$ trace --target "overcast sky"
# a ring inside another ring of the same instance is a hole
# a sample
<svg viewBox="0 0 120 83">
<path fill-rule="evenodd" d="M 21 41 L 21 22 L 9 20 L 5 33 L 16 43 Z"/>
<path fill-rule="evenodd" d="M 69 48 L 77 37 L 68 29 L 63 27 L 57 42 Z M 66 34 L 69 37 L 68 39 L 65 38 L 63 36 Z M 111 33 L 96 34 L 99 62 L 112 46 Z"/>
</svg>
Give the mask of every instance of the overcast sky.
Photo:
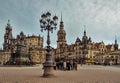
<svg viewBox="0 0 120 83">
<path fill-rule="evenodd" d="M 64 25 L 65 27 L 64 28 L 67 34 L 66 39 L 67 37 L 67 43 L 69 44 L 74 43 L 77 37 L 82 38 L 84 29 L 84 25 L 86 25 L 86 30 L 88 38 L 90 36 L 93 42 L 97 42 L 104 41 L 106 45 L 107 44 L 111 44 L 114 43 L 115 38 L 115 34 L 116 35 L 118 42 L 119 45 L 120 43 L 120 0 L 0 0 L 0 46 L 1 48 L 4 40 L 3 38 L 4 38 L 5 29 L 8 19 L 10 19 L 10 23 L 12 27 L 13 35 L 14 37 L 22 31 L 27 35 L 32 35 L 32 34 L 44 36 L 44 41 L 46 44 L 46 32 L 40 32 L 40 22 L 39 24 L 40 15 L 44 13 L 45 12 L 50 11 L 54 17 L 55 13 L 57 15 L 59 19 L 58 24 L 58 29 L 52 34 L 51 35 L 51 44 L 54 48 L 56 46 L 57 36 L 57 32 L 59 29 L 60 19 L 61 13 L 62 11 Z M 45 43 L 44 46 L 46 45 Z"/>
</svg>

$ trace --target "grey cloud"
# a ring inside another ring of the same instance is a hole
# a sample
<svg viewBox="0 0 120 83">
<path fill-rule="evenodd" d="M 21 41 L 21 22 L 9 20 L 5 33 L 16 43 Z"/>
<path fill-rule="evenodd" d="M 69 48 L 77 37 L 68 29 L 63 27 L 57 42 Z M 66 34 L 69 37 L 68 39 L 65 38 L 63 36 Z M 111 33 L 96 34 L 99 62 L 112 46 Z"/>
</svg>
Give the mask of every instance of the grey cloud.
<svg viewBox="0 0 120 83">
<path fill-rule="evenodd" d="M 119 33 L 120 27 L 120 1 L 118 0 L 10 0 L 4 1 L 6 0 L 0 0 L 0 26 L 2 29 L 1 33 L 0 33 L 3 37 L 4 31 L 3 27 L 4 28 L 7 22 L 7 19 L 10 19 L 13 27 L 13 32 L 15 36 L 20 30 L 22 30 L 27 34 L 32 34 L 32 33 L 44 35 L 44 37 L 46 37 L 46 33 L 41 33 L 40 31 L 39 22 L 40 16 L 43 12 L 50 11 L 54 16 L 56 12 L 57 17 L 58 15 L 59 17 L 59 22 L 60 20 L 60 15 L 62 10 L 63 14 L 63 19 L 65 27 L 65 29 L 67 33 L 67 39 L 68 43 L 74 43 L 76 38 L 78 37 L 82 38 L 84 28 L 83 25 L 86 25 L 87 34 L 89 37 L 90 35 L 94 42 L 95 41 L 104 41 L 107 43 L 114 43 L 114 38 L 116 34 L 119 42 L 120 41 L 120 37 Z M 53 38 L 57 38 L 56 33 L 57 35 L 56 30 L 55 32 L 51 37 L 52 41 L 52 45 L 56 46 L 56 39 Z M 3 40 L 2 36 L 1 38 L 0 36 L 0 40 Z M 59 28 L 59 24 L 58 22 L 58 26 Z"/>
</svg>

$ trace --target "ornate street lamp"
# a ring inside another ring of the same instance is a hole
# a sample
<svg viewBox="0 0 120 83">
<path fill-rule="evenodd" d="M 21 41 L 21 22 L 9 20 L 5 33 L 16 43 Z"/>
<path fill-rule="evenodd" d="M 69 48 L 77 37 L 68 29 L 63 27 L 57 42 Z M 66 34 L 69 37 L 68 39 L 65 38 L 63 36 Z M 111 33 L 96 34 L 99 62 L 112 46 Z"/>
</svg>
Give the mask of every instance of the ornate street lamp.
<svg viewBox="0 0 120 83">
<path fill-rule="evenodd" d="M 50 32 L 53 33 L 54 28 L 56 31 L 57 20 L 58 22 L 58 17 L 55 15 L 51 20 L 51 14 L 52 13 L 48 12 L 41 15 L 41 17 L 40 22 L 41 32 L 43 32 L 43 30 L 47 31 L 47 44 L 46 49 L 47 53 L 46 56 L 46 60 L 44 64 L 43 63 L 44 69 L 43 77 L 53 77 L 54 76 L 53 69 L 53 63 L 52 58 L 50 53 L 51 49 L 50 42 Z"/>
</svg>

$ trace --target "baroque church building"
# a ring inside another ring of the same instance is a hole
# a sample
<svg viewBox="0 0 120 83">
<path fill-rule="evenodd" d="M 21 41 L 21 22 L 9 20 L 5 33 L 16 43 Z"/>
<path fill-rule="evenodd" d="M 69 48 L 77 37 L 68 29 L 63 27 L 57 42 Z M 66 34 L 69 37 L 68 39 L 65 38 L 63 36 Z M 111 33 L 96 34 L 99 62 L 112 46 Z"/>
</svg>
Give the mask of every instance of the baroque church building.
<svg viewBox="0 0 120 83">
<path fill-rule="evenodd" d="M 21 30 L 20 34 L 17 35 L 16 38 L 13 37 L 12 32 L 12 28 L 10 24 L 10 23 L 9 19 L 6 27 L 5 30 L 4 38 L 3 49 L 0 50 L 0 63 L 5 64 L 12 61 L 12 63 L 17 63 L 15 62 L 19 63 L 21 62 L 26 63 L 32 61 L 34 63 L 42 63 L 44 60 L 44 53 L 45 51 L 43 47 L 43 36 L 42 38 L 39 34 L 39 36 L 35 36 L 34 34 L 31 36 L 28 35 L 27 37 Z"/>
</svg>

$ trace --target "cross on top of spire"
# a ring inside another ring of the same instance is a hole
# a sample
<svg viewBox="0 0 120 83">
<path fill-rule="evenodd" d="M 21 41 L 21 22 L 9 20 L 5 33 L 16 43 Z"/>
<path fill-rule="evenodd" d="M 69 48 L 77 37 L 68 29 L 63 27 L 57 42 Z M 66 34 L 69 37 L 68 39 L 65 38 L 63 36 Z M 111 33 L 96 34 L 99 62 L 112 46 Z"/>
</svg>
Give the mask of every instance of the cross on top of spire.
<svg viewBox="0 0 120 83">
<path fill-rule="evenodd" d="M 115 34 L 115 44 L 117 44 L 117 39 Z"/>
<path fill-rule="evenodd" d="M 7 27 L 8 26 L 10 26 L 10 20 L 8 19 Z"/>
<path fill-rule="evenodd" d="M 62 11 L 61 14 L 61 22 L 63 22 L 62 19 Z"/>
<path fill-rule="evenodd" d="M 86 26 L 84 24 L 84 35 L 86 35 Z"/>
</svg>

